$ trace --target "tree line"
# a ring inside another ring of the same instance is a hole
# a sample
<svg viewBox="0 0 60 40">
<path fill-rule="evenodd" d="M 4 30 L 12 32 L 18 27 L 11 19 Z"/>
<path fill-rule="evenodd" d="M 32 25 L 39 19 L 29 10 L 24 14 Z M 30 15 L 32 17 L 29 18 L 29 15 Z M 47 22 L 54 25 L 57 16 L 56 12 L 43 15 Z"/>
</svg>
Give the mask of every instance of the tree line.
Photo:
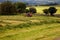
<svg viewBox="0 0 60 40">
<path fill-rule="evenodd" d="M 30 9 L 25 9 L 27 8 L 26 3 L 18 2 L 13 3 L 10 1 L 4 1 L 6 2 L 2 2 L 0 5 L 0 15 L 15 15 L 19 13 L 29 13 L 30 12 L 34 14 L 34 13 L 38 13 L 37 12 L 36 8 L 32 7 L 28 8 Z M 57 10 L 55 7 L 51 7 L 48 9 L 41 10 L 47 15 L 50 13 L 51 16 L 54 16 L 54 12 L 55 14 Z"/>
<path fill-rule="evenodd" d="M 12 3 L 11 1 L 4 1 L 6 2 L 2 2 L 0 5 L 0 14 L 3 15 L 14 15 L 18 13 L 22 13 L 25 12 L 26 8 L 26 4 L 21 2 Z"/>
</svg>

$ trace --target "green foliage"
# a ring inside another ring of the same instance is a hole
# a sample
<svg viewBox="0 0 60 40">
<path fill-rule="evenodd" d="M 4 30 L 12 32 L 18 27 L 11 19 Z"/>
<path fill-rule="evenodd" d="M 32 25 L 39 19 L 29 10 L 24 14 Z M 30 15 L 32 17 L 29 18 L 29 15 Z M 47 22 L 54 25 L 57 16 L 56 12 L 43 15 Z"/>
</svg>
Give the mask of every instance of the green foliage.
<svg viewBox="0 0 60 40">
<path fill-rule="evenodd" d="M 28 13 L 29 11 L 29 9 L 25 9 L 27 10 L 24 12 Z"/>
<path fill-rule="evenodd" d="M 16 10 L 14 3 L 13 5 L 12 2 L 8 1 L 4 1 L 6 2 L 1 3 L 1 15 L 11 15 L 15 14 Z"/>
<path fill-rule="evenodd" d="M 55 14 L 57 10 L 55 7 L 51 7 L 48 9 L 51 16 L 54 16 L 54 12 Z"/>
<path fill-rule="evenodd" d="M 54 16 L 54 12 L 55 14 L 57 10 L 55 7 L 51 7 L 48 9 L 44 9 L 43 11 L 47 16 L 49 12 L 51 16 Z"/>
<path fill-rule="evenodd" d="M 37 12 L 36 8 L 32 7 L 28 9 L 30 10 L 29 11 L 33 13 L 33 14 L 36 13 L 37 13 Z"/>
<path fill-rule="evenodd" d="M 43 11 L 47 16 L 49 12 L 48 9 L 44 9 Z"/>
<path fill-rule="evenodd" d="M 16 8 L 18 13 L 24 13 L 26 8 L 26 4 L 21 2 L 16 2 L 18 3 L 15 3 Z"/>
</svg>

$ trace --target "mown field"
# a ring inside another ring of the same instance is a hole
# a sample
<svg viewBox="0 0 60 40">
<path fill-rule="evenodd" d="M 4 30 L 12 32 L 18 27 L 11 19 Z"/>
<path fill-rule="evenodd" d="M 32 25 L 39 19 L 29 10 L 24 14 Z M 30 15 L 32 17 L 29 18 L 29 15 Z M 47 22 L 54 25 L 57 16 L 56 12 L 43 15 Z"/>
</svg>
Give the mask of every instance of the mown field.
<svg viewBox="0 0 60 40">
<path fill-rule="evenodd" d="M 48 16 L 43 16 L 42 14 L 42 16 L 39 14 L 34 14 L 33 17 L 27 17 L 24 15 L 15 15 L 11 16 L 13 15 L 9 16 L 6 16 L 2 15 L 4 16 L 0 15 L 0 40 L 53 40 L 57 37 L 60 37 L 60 18 L 55 16 L 56 17 Z M 39 9 L 39 8 L 38 7 L 38 9 Z M 42 9 L 41 8 L 41 10 L 42 10 Z M 39 12 L 40 12 L 40 11 L 39 10 Z"/>
</svg>

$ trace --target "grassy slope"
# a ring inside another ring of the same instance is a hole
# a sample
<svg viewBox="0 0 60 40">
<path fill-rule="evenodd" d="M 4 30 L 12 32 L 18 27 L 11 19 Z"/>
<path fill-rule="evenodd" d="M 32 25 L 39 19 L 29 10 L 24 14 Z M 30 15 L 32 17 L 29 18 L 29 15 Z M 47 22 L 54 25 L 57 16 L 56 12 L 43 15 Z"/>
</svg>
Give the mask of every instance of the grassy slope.
<svg viewBox="0 0 60 40">
<path fill-rule="evenodd" d="M 23 29 L 19 28 L 19 25 L 18 27 L 17 25 L 18 28 L 14 29 L 14 28 L 9 30 L 9 29 L 6 30 L 1 33 L 0 31 L 0 40 L 53 40 L 53 38 L 60 36 L 60 18 L 54 17 L 40 16 L 34 16 L 30 18 L 31 17 L 26 17 L 18 15 L 14 16 L 0 16 L 0 20 L 4 21 L 2 20 L 8 20 L 13 21 L 11 20 L 15 21 L 20 21 L 18 22 L 22 21 L 27 23 L 32 21 L 32 23 L 38 22 L 36 23 L 38 24 L 31 25 L 30 27 L 26 28 L 21 28 Z M 39 23 L 41 21 L 44 23 L 41 23 L 41 26 Z M 9 27 L 14 27 L 12 25 Z M 19 22 L 15 23 L 17 24 Z M 7 24 L 6 22 L 5 24 Z M 23 27 L 24 27 L 24 26 L 23 25 Z"/>
</svg>

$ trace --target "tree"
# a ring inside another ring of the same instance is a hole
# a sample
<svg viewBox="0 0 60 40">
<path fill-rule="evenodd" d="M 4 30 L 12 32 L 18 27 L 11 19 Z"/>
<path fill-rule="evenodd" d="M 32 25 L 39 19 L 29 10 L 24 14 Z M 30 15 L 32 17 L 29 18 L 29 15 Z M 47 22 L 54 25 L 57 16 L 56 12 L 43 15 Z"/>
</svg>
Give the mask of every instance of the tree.
<svg viewBox="0 0 60 40">
<path fill-rule="evenodd" d="M 26 4 L 21 2 L 16 2 L 15 5 L 18 13 L 24 13 L 26 8 Z"/>
<path fill-rule="evenodd" d="M 48 9 L 45 9 L 42 11 L 46 14 L 44 15 L 48 15 L 49 12 Z"/>
<path fill-rule="evenodd" d="M 32 7 L 28 9 L 30 10 L 29 11 L 33 13 L 33 14 L 36 13 L 37 13 L 37 12 L 36 8 Z"/>
<path fill-rule="evenodd" d="M 48 9 L 51 16 L 54 16 L 54 12 L 55 14 L 57 10 L 55 7 L 51 7 Z"/>
<path fill-rule="evenodd" d="M 11 15 L 15 14 L 16 10 L 14 3 L 13 5 L 12 2 L 8 1 L 4 1 L 6 2 L 2 2 L 1 5 L 1 15 Z"/>
</svg>

